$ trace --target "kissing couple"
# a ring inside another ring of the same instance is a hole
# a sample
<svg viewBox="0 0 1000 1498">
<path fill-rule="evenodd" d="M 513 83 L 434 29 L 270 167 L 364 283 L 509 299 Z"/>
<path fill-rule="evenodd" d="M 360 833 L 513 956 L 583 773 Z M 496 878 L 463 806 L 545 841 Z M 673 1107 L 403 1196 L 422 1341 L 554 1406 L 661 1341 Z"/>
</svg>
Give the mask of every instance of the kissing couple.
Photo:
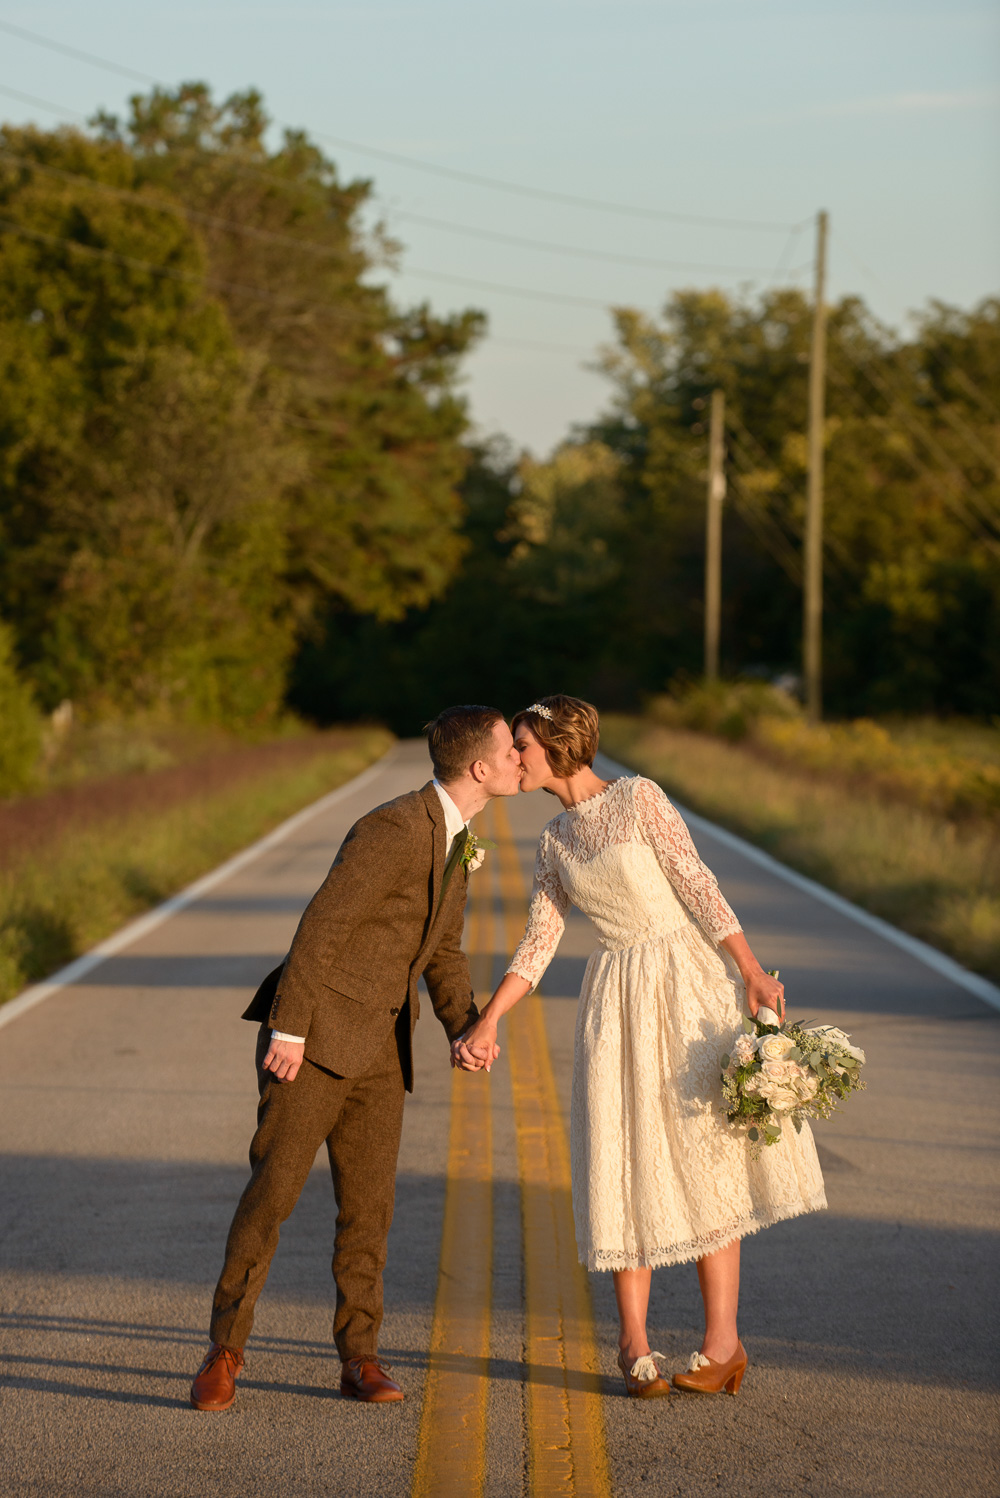
<svg viewBox="0 0 1000 1498">
<path fill-rule="evenodd" d="M 646 1319 L 652 1268 L 695 1260 L 705 1309 L 703 1344 L 672 1385 L 693 1392 L 738 1392 L 748 1360 L 737 1330 L 740 1239 L 765 1226 L 827 1205 L 810 1127 L 753 1160 L 744 1137 L 729 1127 L 719 1105 L 719 1056 L 748 1012 L 767 1006 L 784 1016 L 783 986 L 762 969 L 676 809 L 657 785 L 639 775 L 604 781 L 593 769 L 600 729 L 594 706 L 559 693 L 541 699 L 507 721 L 493 707 L 448 707 L 427 728 L 434 779 L 363 816 L 348 833 L 323 884 L 309 903 L 284 962 L 264 980 L 243 1017 L 257 1023 L 258 1126 L 250 1147 L 251 1178 L 236 1209 L 213 1302 L 209 1349 L 190 1390 L 195 1409 L 218 1411 L 231 1407 L 254 1315 L 283 1223 L 297 1202 L 320 1145 L 326 1143 L 338 1208 L 332 1266 L 337 1295 L 332 1334 L 341 1360 L 341 1394 L 366 1403 L 401 1401 L 405 1393 L 377 1352 L 404 1093 L 413 1087 L 412 1033 L 419 1014 L 418 981 L 422 977 L 450 1044 L 452 1064 L 467 1071 L 488 1070 L 498 1060 L 498 1019 L 534 988 L 555 952 L 571 903 L 592 919 L 601 942 L 584 975 L 576 1031 L 571 1127 L 573 1204 L 580 1259 L 589 1269 L 613 1272 L 620 1322 L 618 1363 L 629 1397 L 660 1397 L 672 1391 L 647 1340 Z M 496 992 L 480 1016 L 461 939 L 468 879 L 478 851 L 468 823 L 491 799 L 542 789 L 556 796 L 563 809 L 541 832 L 526 931 Z"/>
</svg>

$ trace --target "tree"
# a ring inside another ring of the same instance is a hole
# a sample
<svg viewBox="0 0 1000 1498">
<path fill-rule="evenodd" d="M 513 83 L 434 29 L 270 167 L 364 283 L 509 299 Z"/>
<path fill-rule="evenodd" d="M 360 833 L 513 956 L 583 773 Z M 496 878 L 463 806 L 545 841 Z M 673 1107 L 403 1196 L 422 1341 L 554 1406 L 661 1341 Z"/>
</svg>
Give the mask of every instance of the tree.
<svg viewBox="0 0 1000 1498">
<path fill-rule="evenodd" d="M 48 705 L 73 696 L 100 710 L 156 709 L 215 716 L 226 707 L 237 721 L 268 716 L 280 706 L 290 638 L 281 594 L 283 487 L 296 473 L 295 457 L 281 445 L 267 373 L 234 345 L 223 308 L 205 290 L 202 251 L 185 219 L 138 190 L 133 161 L 120 145 L 90 141 L 79 132 L 4 131 L 0 191 L 5 219 L 18 226 L 0 236 L 0 316 L 4 325 L 3 408 L 0 430 L 0 560 L 5 608 L 17 628 L 22 659 Z"/>
<path fill-rule="evenodd" d="M 859 300 L 850 297 L 831 310 L 826 472 L 826 625 L 827 699 L 836 711 L 989 711 L 989 664 L 997 655 L 996 561 L 999 544 L 998 427 L 981 403 L 1000 400 L 997 351 L 1000 305 L 989 301 L 970 314 L 936 307 L 911 343 L 903 343 L 875 322 Z M 780 291 L 753 303 L 736 302 L 719 292 L 685 292 L 670 299 L 661 323 L 624 309 L 617 314 L 618 343 L 602 360 L 616 391 L 612 408 L 590 431 L 627 459 L 636 550 L 630 570 L 633 617 L 645 619 L 646 676 L 700 668 L 706 403 L 713 387 L 726 391 L 730 497 L 725 530 L 723 652 L 728 671 L 795 667 L 801 627 L 801 555 L 806 464 L 806 378 L 810 308 L 800 293 Z M 966 368 L 976 368 L 980 382 L 971 393 Z"/>
<path fill-rule="evenodd" d="M 204 242 L 209 280 L 222 300 L 239 343 L 282 374 L 287 396 L 286 420 L 294 429 L 307 461 L 290 502 L 288 576 L 302 619 L 334 598 L 384 619 L 393 618 L 438 596 L 459 563 L 461 510 L 457 490 L 467 459 L 461 443 L 468 417 L 454 389 L 459 359 L 484 329 L 484 318 L 473 312 L 437 319 L 426 305 L 397 312 L 385 291 L 362 278 L 392 261 L 398 248 L 378 225 L 366 232 L 361 218 L 372 194 L 369 181 L 342 183 L 334 165 L 302 133 L 287 131 L 275 151 L 266 146 L 268 122 L 259 94 L 251 90 L 216 106 L 203 83 L 134 98 L 128 123 L 102 118 L 103 138 L 129 147 L 140 181 L 165 190 L 181 202 Z"/>
<path fill-rule="evenodd" d="M 20 659 L 47 706 L 71 695 L 96 712 L 145 709 L 241 722 L 265 721 L 281 708 L 289 658 L 333 599 L 388 620 L 441 593 L 459 562 L 465 407 L 454 391 L 458 360 L 483 325 L 476 313 L 438 320 L 424 307 L 401 312 L 362 278 L 393 250 L 383 234 L 360 225 L 368 183 L 340 184 L 334 167 L 300 134 L 268 151 L 261 99 L 251 92 L 216 107 L 203 84 L 134 99 L 127 126 L 102 116 L 95 133 L 5 129 L 0 138 L 0 382 L 0 571 L 4 611 L 16 627 Z"/>
</svg>

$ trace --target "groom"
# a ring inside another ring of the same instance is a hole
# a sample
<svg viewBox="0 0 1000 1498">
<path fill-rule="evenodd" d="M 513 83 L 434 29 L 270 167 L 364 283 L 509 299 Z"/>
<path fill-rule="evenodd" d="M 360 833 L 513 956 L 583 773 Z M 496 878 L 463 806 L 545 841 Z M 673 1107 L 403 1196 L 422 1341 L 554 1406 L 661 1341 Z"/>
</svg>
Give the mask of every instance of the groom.
<svg viewBox="0 0 1000 1498">
<path fill-rule="evenodd" d="M 400 1401 L 404 1394 L 377 1356 L 377 1339 L 382 1317 L 382 1274 L 392 1213 L 405 1090 L 413 1088 L 412 1033 L 419 1011 L 417 985 L 421 974 L 450 1043 L 478 1018 L 467 959 L 460 948 L 466 895 L 468 822 L 491 798 L 517 794 L 522 767 L 502 713 L 484 706 L 456 706 L 444 710 L 427 728 L 434 780 L 371 811 L 350 829 L 325 881 L 305 910 L 286 960 L 265 979 L 243 1017 L 261 1024 L 257 1047 L 258 1127 L 250 1147 L 251 1177 L 234 1215 L 213 1303 L 209 1351 L 191 1386 L 191 1402 L 197 1410 L 223 1410 L 231 1406 L 257 1299 L 263 1287 L 283 1223 L 299 1197 L 320 1145 L 327 1144 L 338 1210 L 333 1259 L 336 1299 L 333 1333 L 342 1364 L 341 1394 L 366 1402 Z"/>
</svg>

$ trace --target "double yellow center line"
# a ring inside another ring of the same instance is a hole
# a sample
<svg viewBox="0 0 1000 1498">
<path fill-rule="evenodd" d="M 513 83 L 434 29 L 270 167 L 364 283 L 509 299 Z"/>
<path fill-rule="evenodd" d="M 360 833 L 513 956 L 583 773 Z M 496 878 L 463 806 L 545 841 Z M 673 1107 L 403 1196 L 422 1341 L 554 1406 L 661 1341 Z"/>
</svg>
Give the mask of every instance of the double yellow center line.
<svg viewBox="0 0 1000 1498">
<path fill-rule="evenodd" d="M 568 1143 L 554 1077 L 540 998 L 535 993 L 522 1000 L 507 1018 L 507 1061 L 511 1069 L 521 1197 L 525 1292 L 526 1469 L 530 1498 L 608 1498 L 611 1492 L 600 1399 L 601 1387 L 588 1283 L 577 1258 L 572 1215 Z M 493 1243 L 492 1158 L 492 1087 L 489 1078 L 453 1072 L 448 1173 L 437 1296 L 412 1498 L 473 1498 L 482 1493 L 485 1474 Z M 523 930 L 527 894 L 504 803 L 492 802 L 485 820 L 499 847 L 473 879 L 469 913 L 469 945 L 477 998 L 489 995 L 493 951 L 512 952 Z"/>
</svg>

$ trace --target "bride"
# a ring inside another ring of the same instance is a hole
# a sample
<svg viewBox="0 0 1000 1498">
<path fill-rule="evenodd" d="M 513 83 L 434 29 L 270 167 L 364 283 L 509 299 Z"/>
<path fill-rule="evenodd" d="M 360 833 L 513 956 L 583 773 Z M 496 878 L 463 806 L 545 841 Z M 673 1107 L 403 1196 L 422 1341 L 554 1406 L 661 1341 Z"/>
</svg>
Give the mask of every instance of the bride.
<svg viewBox="0 0 1000 1498">
<path fill-rule="evenodd" d="M 765 1005 L 784 1017 L 783 986 L 761 968 L 712 873 L 701 863 L 683 820 L 657 785 L 639 775 L 604 781 L 591 768 L 598 746 L 598 714 L 591 705 L 571 696 L 553 694 L 516 715 L 511 726 L 523 766 L 522 793 L 542 789 L 555 795 L 564 808 L 540 834 L 527 927 L 505 976 L 476 1024 L 453 1046 L 453 1062 L 471 1071 L 491 1063 L 499 1019 L 537 985 L 557 947 L 570 903 L 591 917 L 601 940 L 584 973 L 576 1030 L 571 1121 L 573 1204 L 580 1260 L 590 1269 L 612 1271 L 620 1322 L 619 1363 L 629 1396 L 649 1398 L 671 1392 L 647 1340 L 646 1321 L 652 1268 L 696 1260 L 705 1314 L 705 1336 L 687 1371 L 673 1376 L 676 1388 L 703 1393 L 738 1392 L 748 1361 L 736 1327 L 741 1238 L 773 1223 L 826 1206 L 823 1182 L 809 1125 L 751 1159 L 745 1138 L 730 1127 L 721 1111 L 720 1060 L 741 1024 L 744 1002 L 752 1015 Z"/>
</svg>

